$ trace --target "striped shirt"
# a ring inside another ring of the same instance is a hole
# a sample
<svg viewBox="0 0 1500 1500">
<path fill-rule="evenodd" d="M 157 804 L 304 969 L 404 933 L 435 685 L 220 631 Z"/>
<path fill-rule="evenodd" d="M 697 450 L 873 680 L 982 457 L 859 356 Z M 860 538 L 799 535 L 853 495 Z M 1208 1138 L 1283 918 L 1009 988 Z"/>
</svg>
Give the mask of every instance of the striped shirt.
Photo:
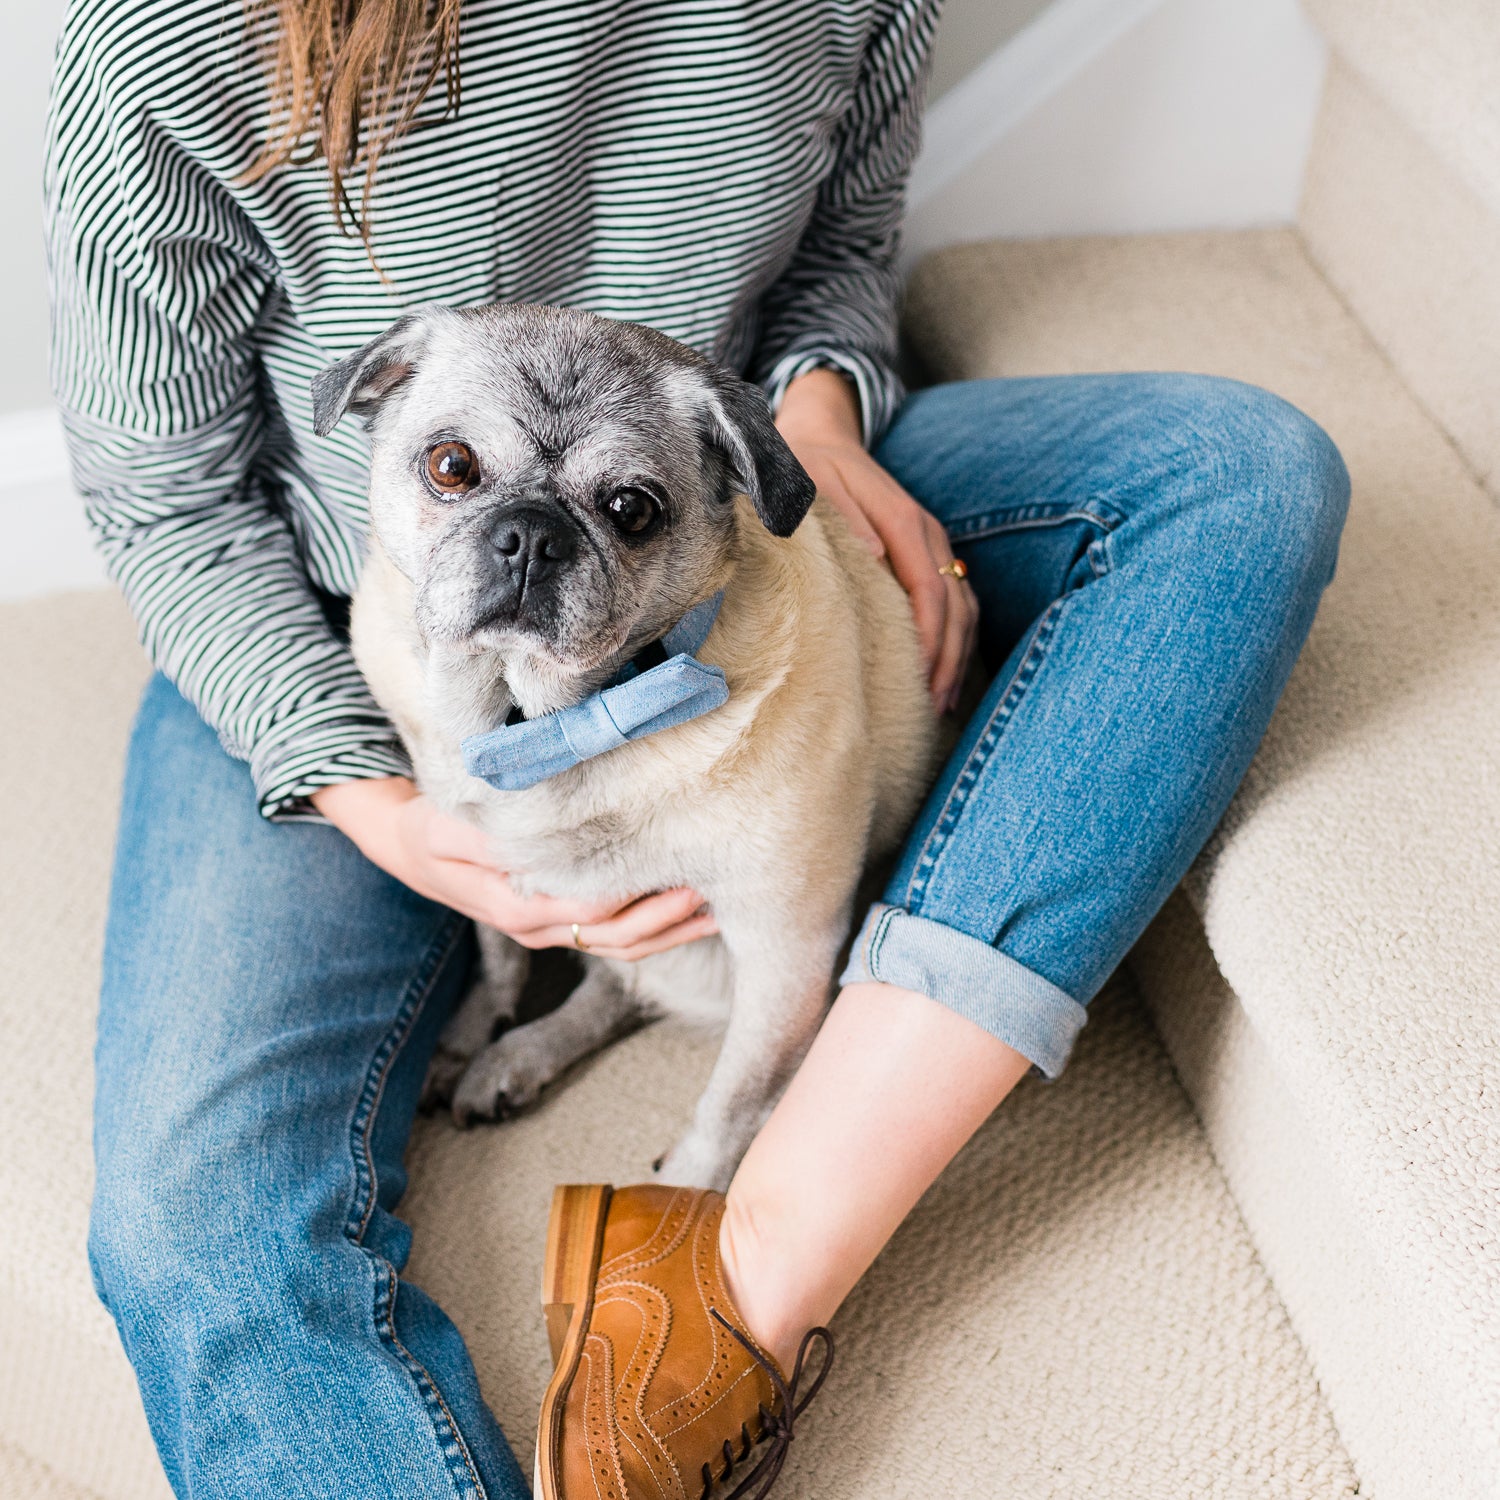
<svg viewBox="0 0 1500 1500">
<path fill-rule="evenodd" d="M 774 403 L 793 377 L 815 366 L 841 368 L 858 385 L 867 442 L 883 431 L 902 395 L 893 370 L 897 235 L 939 0 L 469 0 L 461 22 L 462 108 L 448 116 L 441 86 L 420 107 L 416 127 L 382 162 L 372 201 L 376 269 L 332 217 L 322 163 L 283 167 L 250 187 L 238 181 L 262 145 L 270 112 L 266 84 L 235 0 L 73 0 L 58 47 L 45 176 L 53 323 L 53 379 L 91 529 L 140 626 L 147 651 L 251 771 L 266 816 L 311 816 L 308 794 L 329 783 L 409 771 L 395 731 L 373 700 L 324 604 L 354 590 L 365 536 L 368 444 L 353 422 L 320 439 L 312 431 L 310 376 L 376 335 L 415 302 L 547 301 L 649 324 L 760 381 Z"/>
</svg>

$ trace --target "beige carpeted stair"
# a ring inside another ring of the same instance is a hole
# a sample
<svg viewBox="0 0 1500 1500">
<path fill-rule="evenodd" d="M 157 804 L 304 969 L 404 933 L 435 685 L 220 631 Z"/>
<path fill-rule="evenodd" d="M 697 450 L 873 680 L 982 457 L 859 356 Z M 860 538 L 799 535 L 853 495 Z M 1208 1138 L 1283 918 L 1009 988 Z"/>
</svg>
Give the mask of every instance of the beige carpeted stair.
<svg viewBox="0 0 1500 1500">
<path fill-rule="evenodd" d="M 1316 263 L 1378 341 L 1418 400 L 1433 414 L 1483 481 L 1500 493 L 1500 205 L 1500 156 L 1492 163 L 1496 185 L 1493 203 L 1479 193 L 1407 123 L 1390 103 L 1336 56 L 1328 80 L 1308 169 L 1299 227 Z M 1500 7 L 1493 9 L 1500 32 Z"/>
<path fill-rule="evenodd" d="M 99 1496 L 62 1478 L 52 1469 L 22 1450 L 0 1443 L 0 1500 L 103 1500 Z"/>
<path fill-rule="evenodd" d="M 1285 704 L 1219 839 L 1137 954 L 1135 967 L 1255 1239 L 1305 1341 L 1365 1485 L 1386 1500 L 1500 1496 L 1500 657 L 1500 9 L 1478 0 L 1309 0 L 1332 45 L 1331 66 L 1306 179 L 1298 235 L 1236 287 L 1217 337 L 1195 316 L 1221 275 L 1213 244 L 1072 245 L 1047 258 L 1036 247 L 965 251 L 926 267 L 940 305 L 953 307 L 956 274 L 977 298 L 945 341 L 919 286 L 909 323 L 936 374 L 1016 373 L 1137 363 L 1214 369 L 1267 383 L 1323 420 L 1350 458 L 1356 494 L 1341 570 Z M 1371 337 L 1350 343 L 1348 309 Z M 1046 346 L 1032 336 L 1045 308 Z"/>
<path fill-rule="evenodd" d="M 1500 1433 L 1500 1019 L 1495 1002 L 1500 946 L 1500 513 L 1287 231 L 1257 235 L 969 247 L 933 258 L 917 274 L 907 320 L 927 365 L 945 378 L 1136 366 L 1203 369 L 1252 379 L 1285 394 L 1325 424 L 1349 459 L 1356 492 L 1338 574 L 1273 728 L 1220 834 L 1186 886 L 1218 964 L 1203 961 L 1201 927 L 1180 909 L 1143 943 L 1139 971 L 1160 1011 L 1239 1199 L 1316 1364 L 1359 1469 L 1380 1496 L 1495 1495 Z"/>
</svg>

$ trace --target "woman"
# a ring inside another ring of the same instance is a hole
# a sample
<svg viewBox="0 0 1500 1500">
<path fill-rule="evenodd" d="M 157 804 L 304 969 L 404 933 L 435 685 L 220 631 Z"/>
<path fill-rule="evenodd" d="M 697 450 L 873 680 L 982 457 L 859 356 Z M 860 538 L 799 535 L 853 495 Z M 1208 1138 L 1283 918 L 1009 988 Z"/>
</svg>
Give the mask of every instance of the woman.
<svg viewBox="0 0 1500 1500">
<path fill-rule="evenodd" d="M 410 783 L 400 745 L 352 667 L 341 623 L 362 548 L 366 451 L 356 432 L 313 435 L 308 378 L 419 302 L 568 302 L 659 327 L 761 381 L 801 462 L 908 589 L 940 708 L 952 707 L 975 636 L 994 679 L 864 930 L 829 1022 L 724 1201 L 698 1200 L 749 1369 L 787 1368 L 806 1330 L 827 1318 L 928 1183 L 1029 1066 L 1057 1075 L 1094 994 L 1203 844 L 1258 743 L 1332 570 L 1348 489 L 1340 459 L 1317 428 L 1272 396 L 1227 382 L 1175 375 L 982 382 L 904 396 L 892 369 L 899 205 L 916 141 L 935 0 L 468 0 L 268 0 L 242 12 L 214 0 L 75 0 L 58 50 L 47 174 L 57 389 L 91 523 L 157 665 L 130 746 L 101 998 L 91 1263 L 135 1370 L 165 1468 L 183 1496 L 523 1495 L 526 1489 L 453 1324 L 400 1274 L 407 1252 L 401 1159 L 429 1052 L 466 979 L 474 918 L 535 947 L 573 943 L 628 960 L 714 930 L 692 891 L 648 894 L 615 911 L 516 895 L 471 830 L 441 817 Z"/>
</svg>

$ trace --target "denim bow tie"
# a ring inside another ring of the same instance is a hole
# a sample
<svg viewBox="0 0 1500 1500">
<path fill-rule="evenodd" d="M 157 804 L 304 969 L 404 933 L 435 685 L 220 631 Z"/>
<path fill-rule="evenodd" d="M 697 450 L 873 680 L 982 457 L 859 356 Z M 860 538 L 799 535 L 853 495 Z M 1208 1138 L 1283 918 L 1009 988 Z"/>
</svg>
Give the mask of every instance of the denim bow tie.
<svg viewBox="0 0 1500 1500">
<path fill-rule="evenodd" d="M 528 721 L 514 707 L 501 727 L 462 740 L 461 747 L 466 770 L 498 790 L 522 790 L 623 744 L 685 722 L 723 705 L 729 694 L 723 669 L 705 665 L 695 658 L 719 614 L 723 591 L 689 610 L 677 624 L 635 656 L 605 688 L 573 706 Z"/>
</svg>

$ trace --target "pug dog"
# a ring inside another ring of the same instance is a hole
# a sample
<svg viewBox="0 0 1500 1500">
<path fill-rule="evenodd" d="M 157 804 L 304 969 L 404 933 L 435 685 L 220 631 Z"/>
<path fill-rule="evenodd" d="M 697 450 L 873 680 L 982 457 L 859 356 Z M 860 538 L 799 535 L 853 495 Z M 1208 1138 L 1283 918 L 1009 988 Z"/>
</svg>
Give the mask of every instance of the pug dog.
<svg viewBox="0 0 1500 1500">
<path fill-rule="evenodd" d="M 763 393 L 692 350 L 649 328 L 558 307 L 505 304 L 476 309 L 422 308 L 313 380 L 315 429 L 325 435 L 349 412 L 365 420 L 371 444 L 370 546 L 351 614 L 356 662 L 407 746 L 418 786 L 447 812 L 478 825 L 519 890 L 594 901 L 683 886 L 699 891 L 713 910 L 719 934 L 629 964 L 586 955 L 583 978 L 558 1010 L 514 1026 L 527 953 L 497 932 L 480 930 L 480 977 L 443 1032 L 427 1086 L 462 1122 L 521 1110 L 574 1062 L 649 1019 L 670 1014 L 723 1025 L 722 1047 L 686 1132 L 656 1164 L 659 1181 L 722 1189 L 805 1052 L 824 1014 L 864 871 L 896 847 L 936 769 L 937 730 L 910 608 L 901 587 L 824 502 L 776 429 Z M 554 769 L 532 784 L 503 790 L 466 769 L 464 745 L 509 723 L 539 724 L 597 695 L 687 619 L 713 622 L 694 659 L 720 687 L 718 706 Z"/>
</svg>

